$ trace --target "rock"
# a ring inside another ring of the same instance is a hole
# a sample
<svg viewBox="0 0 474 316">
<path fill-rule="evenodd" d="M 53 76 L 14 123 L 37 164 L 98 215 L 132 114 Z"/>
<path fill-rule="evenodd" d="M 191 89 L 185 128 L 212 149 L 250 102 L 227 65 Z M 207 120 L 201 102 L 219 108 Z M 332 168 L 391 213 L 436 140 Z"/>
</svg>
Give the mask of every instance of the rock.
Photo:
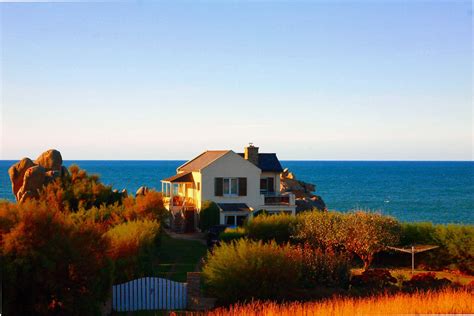
<svg viewBox="0 0 474 316">
<path fill-rule="evenodd" d="M 313 184 L 298 180 L 296 178 L 293 173 L 288 170 L 288 168 L 285 168 L 282 173 L 280 177 L 280 189 L 282 193 L 287 192 L 292 192 L 295 196 L 295 202 L 297 206 L 296 211 L 299 212 L 307 210 L 317 209 L 323 211 L 328 210 L 324 202 L 321 197 L 316 195 L 313 193 L 316 189 L 316 186 Z"/>
<path fill-rule="evenodd" d="M 121 193 L 124 198 L 128 197 L 128 191 L 126 189 L 122 189 Z"/>
<path fill-rule="evenodd" d="M 43 167 L 47 170 L 56 170 L 61 171 L 62 165 L 62 157 L 59 151 L 58 151 L 54 149 L 51 149 L 43 153 L 36 159 L 35 163 Z"/>
<path fill-rule="evenodd" d="M 16 196 L 18 192 L 23 185 L 23 181 L 25 172 L 31 167 L 35 165 L 31 159 L 27 158 L 24 158 L 9 168 L 8 172 L 12 183 L 12 190 L 14 195 Z"/>
<path fill-rule="evenodd" d="M 43 153 L 37 158 L 35 162 L 28 158 L 24 158 L 9 168 L 9 174 L 12 185 L 12 190 L 15 197 L 18 202 L 23 202 L 28 199 L 33 198 L 37 198 L 41 189 L 50 182 L 60 177 L 70 175 L 66 168 L 62 164 L 62 158 L 59 151 L 52 149 Z"/>
<path fill-rule="evenodd" d="M 141 186 L 136 192 L 135 196 L 145 195 L 149 192 L 149 188 L 145 186 Z"/>
<path fill-rule="evenodd" d="M 37 196 L 39 189 L 41 189 L 45 183 L 46 177 L 46 173 L 45 168 L 39 165 L 30 168 L 26 171 L 24 175 L 23 188 L 22 192 L 32 192 L 33 196 Z M 20 201 L 21 199 L 23 197 L 20 197 Z"/>
</svg>

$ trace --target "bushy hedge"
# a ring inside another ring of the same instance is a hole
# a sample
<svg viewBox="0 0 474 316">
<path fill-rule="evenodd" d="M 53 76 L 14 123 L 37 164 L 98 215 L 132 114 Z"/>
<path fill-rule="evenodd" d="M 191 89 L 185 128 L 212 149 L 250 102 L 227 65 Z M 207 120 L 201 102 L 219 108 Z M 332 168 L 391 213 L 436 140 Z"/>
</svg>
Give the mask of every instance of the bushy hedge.
<svg viewBox="0 0 474 316">
<path fill-rule="evenodd" d="M 246 225 L 245 229 L 250 239 L 266 241 L 274 240 L 278 243 L 285 243 L 290 241 L 291 237 L 294 233 L 297 221 L 296 217 L 288 214 L 270 215 L 263 215 L 263 214 L 249 220 Z"/>
<path fill-rule="evenodd" d="M 115 282 L 124 282 L 136 278 L 145 276 L 153 270 L 153 260 L 159 241 L 160 225 L 157 221 L 144 220 L 127 222 L 115 226 L 106 232 L 105 235 L 110 241 L 110 246 L 107 252 L 108 256 L 115 261 Z"/>
<path fill-rule="evenodd" d="M 213 254 L 209 254 L 207 261 L 203 269 L 205 282 L 211 292 L 215 296 L 223 303 L 256 299 L 286 299 L 294 297 L 296 292 L 317 287 L 347 287 L 349 280 L 350 270 L 347 258 L 333 253 L 325 253 L 308 245 L 304 246 L 280 245 L 273 241 L 267 242 L 240 239 L 229 243 L 224 243 L 220 246 L 215 248 Z"/>
<path fill-rule="evenodd" d="M 459 225 L 455 224 L 439 225 L 424 222 L 422 223 L 402 223 L 401 245 L 419 244 L 436 245 L 440 247 L 417 255 L 417 263 L 422 264 L 435 269 L 445 268 L 458 269 L 464 272 L 474 274 L 474 226 L 470 225 Z"/>
<path fill-rule="evenodd" d="M 219 236 L 220 241 L 223 242 L 229 242 L 243 238 L 247 236 L 247 234 L 244 228 L 240 227 L 235 227 L 237 228 L 226 228 L 224 232 L 222 232 Z"/>
<path fill-rule="evenodd" d="M 231 243 L 224 243 L 214 249 L 213 254 L 209 256 L 203 270 L 204 280 L 212 295 L 218 298 L 221 303 L 227 303 L 252 299 L 282 299 L 290 292 L 297 288 L 301 264 L 298 251 L 289 246 L 279 246 L 275 242 L 265 243 L 242 239 Z"/>
<path fill-rule="evenodd" d="M 199 228 L 203 231 L 208 231 L 210 227 L 221 224 L 220 223 L 220 212 L 218 207 L 217 204 L 211 201 L 203 201 L 202 204 L 201 210 L 199 214 Z"/>
</svg>

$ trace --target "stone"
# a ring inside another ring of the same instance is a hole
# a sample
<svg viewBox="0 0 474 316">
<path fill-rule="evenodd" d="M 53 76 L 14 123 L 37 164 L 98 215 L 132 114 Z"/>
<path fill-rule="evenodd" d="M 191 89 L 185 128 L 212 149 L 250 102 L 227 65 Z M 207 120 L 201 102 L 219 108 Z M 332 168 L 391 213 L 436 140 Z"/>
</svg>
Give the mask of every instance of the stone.
<svg viewBox="0 0 474 316">
<path fill-rule="evenodd" d="M 50 149 L 43 153 L 36 159 L 35 163 L 43 167 L 47 170 L 56 170 L 61 171 L 62 163 L 63 161 L 60 152 L 54 149 Z"/>
<path fill-rule="evenodd" d="M 135 196 L 140 196 L 140 195 L 144 196 L 145 195 L 150 191 L 148 187 L 144 186 L 141 186 L 136 192 Z"/>
<path fill-rule="evenodd" d="M 12 190 L 15 197 L 18 202 L 23 202 L 31 198 L 37 198 L 42 188 L 59 177 L 70 175 L 66 168 L 62 164 L 62 158 L 60 152 L 54 149 L 50 149 L 39 156 L 35 162 L 28 158 L 24 158 L 9 168 L 9 174 L 12 185 Z"/>
<path fill-rule="evenodd" d="M 327 207 L 321 197 L 313 193 L 316 189 L 316 185 L 302 181 L 296 179 L 295 175 L 286 167 L 281 174 L 280 179 L 280 190 L 282 193 L 289 192 L 295 194 L 295 202 L 297 206 L 296 211 L 297 213 L 303 211 L 317 209 L 322 211 L 326 211 Z"/>
<path fill-rule="evenodd" d="M 12 183 L 12 190 L 14 195 L 16 196 L 18 192 L 23 185 L 23 181 L 25 172 L 31 167 L 35 165 L 31 159 L 27 158 L 24 158 L 9 168 L 8 172 Z"/>
</svg>

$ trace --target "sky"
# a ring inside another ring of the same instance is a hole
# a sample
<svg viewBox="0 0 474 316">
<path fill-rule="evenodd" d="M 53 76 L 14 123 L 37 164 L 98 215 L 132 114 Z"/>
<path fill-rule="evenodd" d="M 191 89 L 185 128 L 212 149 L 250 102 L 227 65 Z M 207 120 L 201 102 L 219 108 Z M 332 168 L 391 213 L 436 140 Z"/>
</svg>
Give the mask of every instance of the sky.
<svg viewBox="0 0 474 316">
<path fill-rule="evenodd" d="M 473 107 L 472 5 L 470 1 L 291 1 L 221 1 L 125 2 L 30 3 L 0 3 L 0 68 L 1 91 L 0 132 L 0 159 L 34 158 L 46 149 L 53 148 L 60 150 L 64 159 L 135 159 L 139 160 L 188 159 L 207 149 L 232 149 L 239 152 L 249 141 L 260 147 L 260 152 L 276 152 L 282 160 L 473 160 Z"/>
</svg>

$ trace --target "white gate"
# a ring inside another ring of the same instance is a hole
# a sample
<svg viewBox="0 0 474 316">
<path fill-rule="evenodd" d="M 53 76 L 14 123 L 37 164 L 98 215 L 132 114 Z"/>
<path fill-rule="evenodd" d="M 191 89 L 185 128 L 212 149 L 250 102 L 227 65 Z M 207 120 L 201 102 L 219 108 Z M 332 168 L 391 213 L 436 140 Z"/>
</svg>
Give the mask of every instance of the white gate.
<svg viewBox="0 0 474 316">
<path fill-rule="evenodd" d="M 167 279 L 152 277 L 143 277 L 145 278 L 136 279 L 125 283 L 114 285 L 113 289 L 112 308 L 116 311 L 158 310 L 177 310 L 186 308 L 186 288 L 187 284 L 173 281 Z"/>
</svg>

